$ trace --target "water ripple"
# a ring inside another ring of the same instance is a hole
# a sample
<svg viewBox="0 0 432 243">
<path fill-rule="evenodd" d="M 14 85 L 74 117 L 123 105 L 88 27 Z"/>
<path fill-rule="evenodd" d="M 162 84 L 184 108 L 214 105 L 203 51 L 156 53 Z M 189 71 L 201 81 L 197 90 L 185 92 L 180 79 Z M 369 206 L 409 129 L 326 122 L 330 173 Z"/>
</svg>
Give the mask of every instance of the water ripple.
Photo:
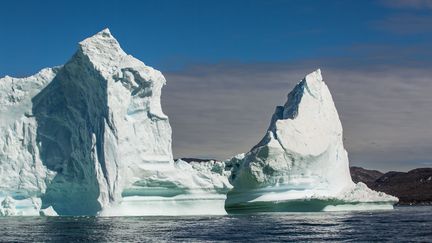
<svg viewBox="0 0 432 243">
<path fill-rule="evenodd" d="M 399 207 L 391 211 L 357 212 L 292 213 L 244 215 L 232 216 L 166 217 L 118 217 L 108 218 L 86 217 L 10 217 L 0 218 L 0 242 L 20 242 L 24 241 L 43 242 L 51 241 L 64 242 L 92 241 L 97 242 L 169 242 L 173 241 L 188 242 L 276 242 L 281 241 L 326 242 L 369 242 L 373 241 L 386 242 L 432 242 L 432 207 Z"/>
</svg>

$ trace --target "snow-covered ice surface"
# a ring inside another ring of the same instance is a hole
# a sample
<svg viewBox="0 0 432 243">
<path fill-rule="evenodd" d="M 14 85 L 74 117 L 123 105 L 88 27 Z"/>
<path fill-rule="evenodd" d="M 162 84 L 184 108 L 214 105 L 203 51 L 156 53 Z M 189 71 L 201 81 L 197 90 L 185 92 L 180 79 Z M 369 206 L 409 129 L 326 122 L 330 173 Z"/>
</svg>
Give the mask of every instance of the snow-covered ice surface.
<svg viewBox="0 0 432 243">
<path fill-rule="evenodd" d="M 78 50 L 66 64 L 60 67 L 43 69 L 38 74 L 25 78 L 3 77 L 0 81 L 0 216 L 27 215 L 53 216 L 58 215 L 92 215 L 111 216 L 134 215 L 177 215 L 226 214 L 225 208 L 231 212 L 246 210 L 255 211 L 285 211 L 298 207 L 307 209 L 338 210 L 352 209 L 351 205 L 390 207 L 396 199 L 381 193 L 372 191 L 363 184 L 354 185 L 349 175 L 347 155 L 342 142 L 342 128 L 330 94 L 318 71 L 309 75 L 290 93 L 286 105 L 277 108 L 268 132 L 262 141 L 249 152 L 223 162 L 216 161 L 187 163 L 181 160 L 174 161 L 171 149 L 171 129 L 168 118 L 163 112 L 161 106 L 161 90 L 167 81 L 161 73 L 124 52 L 109 30 L 106 29 L 79 43 Z"/>
<path fill-rule="evenodd" d="M 228 194 L 226 202 L 227 212 L 297 211 L 319 211 L 357 209 L 389 209 L 397 202 L 397 198 L 378 192 L 372 191 L 362 183 L 354 184 L 351 180 L 348 157 L 343 145 L 342 126 L 331 95 L 327 86 L 320 75 L 322 71 L 318 70 L 304 77 L 288 95 L 287 102 L 282 106 L 277 107 L 266 134 L 262 140 L 248 152 L 233 170 L 230 179 L 234 187 Z"/>
</svg>

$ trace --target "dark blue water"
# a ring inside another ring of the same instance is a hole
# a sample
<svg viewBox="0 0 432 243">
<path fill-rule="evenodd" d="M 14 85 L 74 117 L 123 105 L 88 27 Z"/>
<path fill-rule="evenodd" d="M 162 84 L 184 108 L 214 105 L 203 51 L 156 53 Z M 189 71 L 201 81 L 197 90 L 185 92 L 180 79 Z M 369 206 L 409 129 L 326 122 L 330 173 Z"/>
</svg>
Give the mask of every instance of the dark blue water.
<svg viewBox="0 0 432 243">
<path fill-rule="evenodd" d="M 319 213 L 261 214 L 252 215 L 234 216 L 166 217 L 124 217 L 108 218 L 86 217 L 10 217 L 0 218 L 0 241 L 5 242 L 10 241 L 14 242 L 31 241 L 41 242 L 52 241 L 60 242 L 83 241 L 111 242 L 176 241 L 194 242 L 211 241 L 238 241 L 261 242 L 292 241 L 359 241 L 368 242 L 372 241 L 407 242 L 411 241 L 432 242 L 432 207 L 398 207 L 394 210 L 388 211 Z"/>
</svg>

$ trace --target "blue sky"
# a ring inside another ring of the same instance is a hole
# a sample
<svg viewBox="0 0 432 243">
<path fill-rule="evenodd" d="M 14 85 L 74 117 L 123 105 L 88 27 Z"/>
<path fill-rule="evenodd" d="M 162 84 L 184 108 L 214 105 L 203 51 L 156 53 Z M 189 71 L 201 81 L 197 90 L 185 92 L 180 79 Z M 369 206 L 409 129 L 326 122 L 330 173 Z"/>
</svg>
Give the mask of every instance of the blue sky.
<svg viewBox="0 0 432 243">
<path fill-rule="evenodd" d="M 163 106 L 173 127 L 175 157 L 207 157 L 223 159 L 251 148 L 263 135 L 275 106 L 283 103 L 286 95 L 296 82 L 309 72 L 320 67 L 335 99 L 345 130 L 346 145 L 352 164 L 384 170 L 405 170 L 416 167 L 432 166 L 432 130 L 429 125 L 432 118 L 431 82 L 432 72 L 432 0 L 321 1 L 317 0 L 265 1 L 31 1 L 15 1 L 1 2 L 0 29 L 0 75 L 23 76 L 30 75 L 45 67 L 60 65 L 66 62 L 76 50 L 78 42 L 108 26 L 126 52 L 163 72 L 169 82 L 163 92 Z"/>
<path fill-rule="evenodd" d="M 375 45 L 399 45 L 403 46 L 430 41 L 431 33 L 413 36 L 397 33 L 392 28 L 391 17 L 403 13 L 412 15 L 413 10 L 406 13 L 406 9 L 391 6 L 382 1 L 314 1 L 310 0 L 296 1 L 133 1 L 22 1 L 2 1 L 0 52 L 0 75 L 11 74 L 15 75 L 30 74 L 45 66 L 62 64 L 74 52 L 77 42 L 108 26 L 121 42 L 126 51 L 164 71 L 179 69 L 190 64 L 228 62 L 252 63 L 257 62 L 277 62 L 322 57 L 337 57 L 347 55 L 347 50 L 356 46 Z M 419 12 L 414 9 L 417 17 Z"/>
</svg>

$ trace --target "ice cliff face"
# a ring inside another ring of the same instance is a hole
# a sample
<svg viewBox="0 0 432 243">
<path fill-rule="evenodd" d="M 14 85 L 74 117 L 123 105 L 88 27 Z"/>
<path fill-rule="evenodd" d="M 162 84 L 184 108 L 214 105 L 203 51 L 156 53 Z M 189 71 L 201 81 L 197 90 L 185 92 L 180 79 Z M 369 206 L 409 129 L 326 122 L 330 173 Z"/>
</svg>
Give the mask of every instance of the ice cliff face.
<svg viewBox="0 0 432 243">
<path fill-rule="evenodd" d="M 128 176 L 133 176 L 136 165 L 148 161 L 159 163 L 168 163 L 172 162 L 171 143 L 171 130 L 167 117 L 163 114 L 160 103 L 161 88 L 166 83 L 162 74 L 124 52 L 107 29 L 81 42 L 78 50 L 69 62 L 62 67 L 48 86 L 33 98 L 33 115 L 38 125 L 36 130 L 41 159 L 49 170 L 57 172 L 43 197 L 44 206 L 51 206 L 60 214 L 77 214 L 90 215 L 95 214 L 105 206 L 121 197 L 122 189 L 130 183 Z"/>
<path fill-rule="evenodd" d="M 331 95 L 327 86 L 322 78 L 320 69 L 304 77 L 288 95 L 287 102 L 282 106 L 277 107 L 266 134 L 262 140 L 248 152 L 238 164 L 237 168 L 233 168 L 231 179 L 234 188 L 228 195 L 225 208 L 230 212 L 254 210 L 258 211 L 323 210 L 327 204 L 319 202 L 314 205 L 282 203 L 308 199 L 331 200 L 351 203 L 370 202 L 382 202 L 391 204 L 398 199 L 387 195 L 374 192 L 361 184 L 356 185 L 352 182 L 349 171 L 349 163 L 347 153 L 343 146 L 342 127 Z M 340 204 L 333 202 L 329 204 Z"/>
<path fill-rule="evenodd" d="M 20 214 L 34 214 L 38 215 L 38 209 L 41 203 L 39 197 L 47 190 L 47 185 L 54 177 L 56 173 L 48 169 L 44 164 L 40 157 L 37 135 L 37 122 L 35 118 L 32 114 L 32 103 L 31 98 L 43 89 L 55 76 L 59 68 L 47 69 L 41 70 L 38 74 L 25 78 L 14 78 L 6 76 L 5 78 L 0 79 L 0 202 L 1 200 L 0 211 L 9 212 L 0 214 L 9 215 L 17 213 L 16 210 L 12 210 L 11 207 L 29 205 L 28 210 L 23 210 Z M 20 199 L 18 202 L 14 203 L 13 198 Z M 6 211 L 5 205 L 9 205 Z"/>
</svg>

